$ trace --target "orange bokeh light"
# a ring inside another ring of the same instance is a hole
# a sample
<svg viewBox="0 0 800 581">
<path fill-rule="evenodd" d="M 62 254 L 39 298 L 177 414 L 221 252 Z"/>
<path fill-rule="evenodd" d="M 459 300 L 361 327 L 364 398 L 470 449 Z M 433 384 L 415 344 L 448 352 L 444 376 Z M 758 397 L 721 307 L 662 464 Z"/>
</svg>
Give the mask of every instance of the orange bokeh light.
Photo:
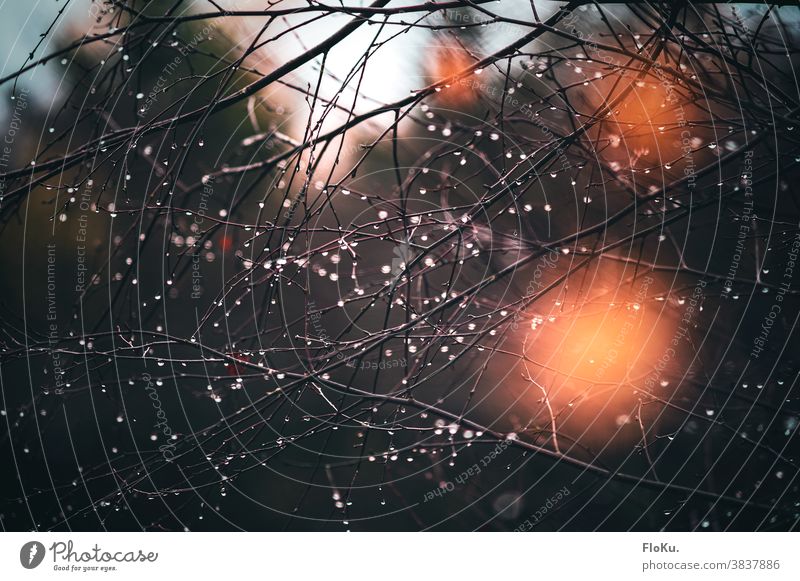
<svg viewBox="0 0 800 581">
<path fill-rule="evenodd" d="M 557 429 L 579 436 L 582 441 L 608 441 L 625 424 L 634 422 L 642 394 L 643 379 L 650 374 L 668 347 L 675 327 L 662 311 L 663 302 L 652 300 L 655 279 L 649 276 L 638 280 L 635 287 L 615 288 L 590 299 L 572 303 L 556 301 L 552 310 L 533 319 L 523 341 L 523 350 L 526 357 L 523 388 L 536 398 L 523 398 L 533 406 L 530 411 L 538 426 L 547 426 L 552 411 Z"/>
<path fill-rule="evenodd" d="M 465 79 L 457 80 L 456 75 L 474 63 L 474 62 L 461 47 L 445 44 L 436 48 L 433 56 L 428 67 L 428 72 L 432 82 L 447 84 L 438 95 L 438 102 L 445 106 L 458 108 L 470 105 L 476 101 L 478 97 L 476 84 L 469 82 Z"/>
</svg>

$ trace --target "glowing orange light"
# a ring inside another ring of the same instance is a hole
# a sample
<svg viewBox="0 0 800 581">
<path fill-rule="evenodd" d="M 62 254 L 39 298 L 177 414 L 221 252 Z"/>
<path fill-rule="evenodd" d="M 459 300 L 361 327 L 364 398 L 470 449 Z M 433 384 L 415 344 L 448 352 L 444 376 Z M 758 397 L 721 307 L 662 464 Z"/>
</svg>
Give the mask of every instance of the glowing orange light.
<svg viewBox="0 0 800 581">
<path fill-rule="evenodd" d="M 454 76 L 474 63 L 461 47 L 444 45 L 437 48 L 429 66 L 429 74 L 434 82 L 443 82 L 447 84 L 439 94 L 439 101 L 444 105 L 454 107 L 463 107 L 475 102 L 480 84 L 469 80 L 473 77 L 457 80 Z"/>
<path fill-rule="evenodd" d="M 523 398 L 535 425 L 546 428 L 552 423 L 561 431 L 579 435 L 584 443 L 607 441 L 614 437 L 640 437 L 638 431 L 626 432 L 624 426 L 636 420 L 642 393 L 643 378 L 651 372 L 669 345 L 674 325 L 659 312 L 663 303 L 646 300 L 653 295 L 654 278 L 647 277 L 634 288 L 628 287 L 600 294 L 591 299 L 559 302 L 552 312 L 532 317 L 530 328 L 525 334 L 523 349 L 527 360 L 525 367 L 525 381 L 518 386 L 532 396 Z"/>
</svg>

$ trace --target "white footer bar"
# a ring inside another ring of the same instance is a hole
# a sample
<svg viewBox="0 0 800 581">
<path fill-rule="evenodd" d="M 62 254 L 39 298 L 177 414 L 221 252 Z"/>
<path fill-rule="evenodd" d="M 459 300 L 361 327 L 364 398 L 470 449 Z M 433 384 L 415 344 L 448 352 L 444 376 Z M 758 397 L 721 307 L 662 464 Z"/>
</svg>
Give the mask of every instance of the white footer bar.
<svg viewBox="0 0 800 581">
<path fill-rule="evenodd" d="M 800 579 L 799 535 L 792 533 L 70 533 L 4 533 L 0 535 L 0 578 L 12 580 L 49 578 L 134 580 L 174 578 L 195 581 L 257 579 L 348 581 L 360 578 L 391 581 L 409 579 L 482 579 L 507 578 L 521 581 L 547 579 L 611 578 L 617 580 L 640 579 L 746 579 L 771 580 Z"/>
</svg>

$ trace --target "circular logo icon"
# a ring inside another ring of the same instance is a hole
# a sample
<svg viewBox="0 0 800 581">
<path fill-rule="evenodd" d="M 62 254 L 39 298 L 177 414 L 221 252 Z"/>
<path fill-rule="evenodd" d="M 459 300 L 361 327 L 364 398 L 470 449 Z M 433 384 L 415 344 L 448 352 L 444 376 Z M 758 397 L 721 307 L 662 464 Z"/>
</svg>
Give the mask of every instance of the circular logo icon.
<svg viewBox="0 0 800 581">
<path fill-rule="evenodd" d="M 20 551 L 20 561 L 23 567 L 27 569 L 33 569 L 40 565 L 45 556 L 45 548 L 43 544 L 37 541 L 30 541 L 23 545 Z"/>
</svg>

